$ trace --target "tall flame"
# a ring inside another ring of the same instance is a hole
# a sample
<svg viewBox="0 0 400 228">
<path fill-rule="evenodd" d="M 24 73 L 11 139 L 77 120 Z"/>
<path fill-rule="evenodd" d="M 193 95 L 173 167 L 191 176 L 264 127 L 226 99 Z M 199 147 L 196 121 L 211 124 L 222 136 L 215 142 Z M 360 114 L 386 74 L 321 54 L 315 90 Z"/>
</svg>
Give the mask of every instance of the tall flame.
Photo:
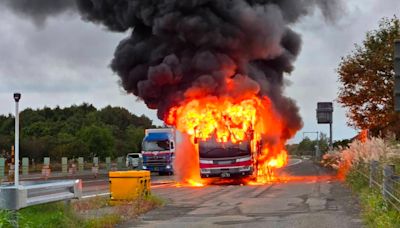
<svg viewBox="0 0 400 228">
<path fill-rule="evenodd" d="M 195 137 L 204 140 L 214 136 L 218 142 L 226 142 L 239 143 L 248 137 L 249 132 L 253 134 L 254 139 L 251 146 L 257 151 L 256 147 L 260 145 L 255 142 L 262 142 L 262 147 L 258 154 L 255 155 L 254 162 L 258 164 L 258 170 L 256 176 L 256 181 L 263 183 L 273 180 L 274 170 L 283 167 L 287 162 L 287 153 L 284 147 L 281 137 L 284 122 L 274 111 L 270 100 L 266 97 L 260 98 L 256 96 L 248 97 L 240 100 L 236 100 L 230 97 L 220 97 L 209 96 L 201 98 L 192 99 L 170 109 L 165 122 L 170 125 L 174 126 L 179 130 L 191 136 L 192 144 Z M 195 182 L 190 177 L 185 181 L 190 184 Z M 201 185 L 196 181 L 196 185 Z"/>
</svg>

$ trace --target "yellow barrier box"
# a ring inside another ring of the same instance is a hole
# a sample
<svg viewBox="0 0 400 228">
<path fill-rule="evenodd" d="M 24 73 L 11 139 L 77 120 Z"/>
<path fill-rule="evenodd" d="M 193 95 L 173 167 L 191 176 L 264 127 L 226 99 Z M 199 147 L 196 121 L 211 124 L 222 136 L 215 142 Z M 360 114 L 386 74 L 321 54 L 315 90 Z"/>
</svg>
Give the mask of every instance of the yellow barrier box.
<svg viewBox="0 0 400 228">
<path fill-rule="evenodd" d="M 116 201 L 123 201 L 136 199 L 136 198 L 148 195 L 150 192 L 150 171 L 114 171 L 109 172 L 110 192 L 111 200 Z"/>
</svg>

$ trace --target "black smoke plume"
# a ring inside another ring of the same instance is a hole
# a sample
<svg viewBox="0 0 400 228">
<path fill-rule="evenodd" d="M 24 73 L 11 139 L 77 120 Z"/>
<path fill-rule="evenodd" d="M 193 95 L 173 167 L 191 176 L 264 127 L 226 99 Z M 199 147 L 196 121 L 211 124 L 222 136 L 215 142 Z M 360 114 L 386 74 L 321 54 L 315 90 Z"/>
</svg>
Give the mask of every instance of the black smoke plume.
<svg viewBox="0 0 400 228">
<path fill-rule="evenodd" d="M 288 139 L 293 133 L 290 129 L 300 129 L 302 124 L 295 102 L 283 95 L 285 74 L 292 72 L 293 64 L 301 49 L 301 36 L 289 28 L 302 17 L 319 8 L 327 20 L 333 20 L 340 7 L 339 0 L 75 0 L 78 9 L 84 20 L 104 25 L 110 30 L 118 32 L 130 31 L 130 36 L 119 43 L 110 66 L 120 77 L 123 88 L 143 100 L 149 108 L 157 109 L 159 118 L 164 120 L 167 109 L 192 96 L 196 96 L 200 90 L 208 95 L 222 96 L 227 95 L 235 96 L 247 87 L 257 91 L 259 96 L 268 96 L 273 102 L 276 109 L 287 122 L 287 131 L 283 137 Z M 3 0 L 16 11 L 40 19 L 75 7 L 71 0 Z M 226 78 L 232 78 L 240 85 L 236 94 L 227 94 Z"/>
<path fill-rule="evenodd" d="M 159 118 L 164 119 L 168 109 L 191 95 L 190 90 L 204 90 L 209 95 L 221 96 L 226 94 L 225 78 L 240 78 L 244 75 L 258 83 L 260 96 L 266 95 L 272 100 L 277 110 L 287 122 L 287 131 L 283 137 L 288 139 L 293 132 L 288 129 L 300 129 L 302 124 L 295 102 L 283 95 L 284 83 L 283 75 L 293 70 L 293 62 L 299 54 L 301 43 L 301 37 L 289 27 L 318 6 L 328 19 L 333 19 L 338 6 L 337 1 L 327 0 L 182 0 L 147 0 L 137 1 L 121 0 L 117 1 L 97 0 L 78 0 L 78 7 L 85 20 L 103 24 L 112 31 L 126 31 L 131 29 L 131 35 L 119 43 L 110 67 L 120 76 L 124 89 L 142 99 L 150 108 L 157 109 Z M 251 83 L 244 82 L 243 86 Z"/>
</svg>

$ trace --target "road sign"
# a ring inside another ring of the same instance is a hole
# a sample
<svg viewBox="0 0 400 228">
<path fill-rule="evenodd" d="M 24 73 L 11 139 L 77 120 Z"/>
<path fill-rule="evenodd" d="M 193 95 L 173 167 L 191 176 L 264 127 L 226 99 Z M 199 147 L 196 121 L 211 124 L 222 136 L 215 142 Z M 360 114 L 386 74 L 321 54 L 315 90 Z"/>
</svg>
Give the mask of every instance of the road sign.
<svg viewBox="0 0 400 228">
<path fill-rule="evenodd" d="M 316 109 L 317 115 L 317 120 L 318 124 L 328 124 L 332 123 L 332 120 L 333 106 L 332 102 L 318 102 L 317 105 L 317 111 Z"/>
</svg>

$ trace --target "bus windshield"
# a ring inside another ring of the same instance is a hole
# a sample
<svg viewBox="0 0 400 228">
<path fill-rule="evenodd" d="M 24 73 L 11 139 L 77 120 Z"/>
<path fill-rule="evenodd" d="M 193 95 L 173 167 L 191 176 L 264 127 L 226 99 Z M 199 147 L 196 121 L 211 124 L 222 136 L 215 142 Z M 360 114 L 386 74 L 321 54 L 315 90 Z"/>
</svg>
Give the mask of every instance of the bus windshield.
<svg viewBox="0 0 400 228">
<path fill-rule="evenodd" d="M 250 155 L 251 151 L 249 142 L 244 142 L 236 144 L 228 143 L 219 143 L 211 142 L 213 143 L 205 142 L 200 142 L 199 149 L 199 154 L 200 158 L 221 158 L 236 157 Z"/>
</svg>

